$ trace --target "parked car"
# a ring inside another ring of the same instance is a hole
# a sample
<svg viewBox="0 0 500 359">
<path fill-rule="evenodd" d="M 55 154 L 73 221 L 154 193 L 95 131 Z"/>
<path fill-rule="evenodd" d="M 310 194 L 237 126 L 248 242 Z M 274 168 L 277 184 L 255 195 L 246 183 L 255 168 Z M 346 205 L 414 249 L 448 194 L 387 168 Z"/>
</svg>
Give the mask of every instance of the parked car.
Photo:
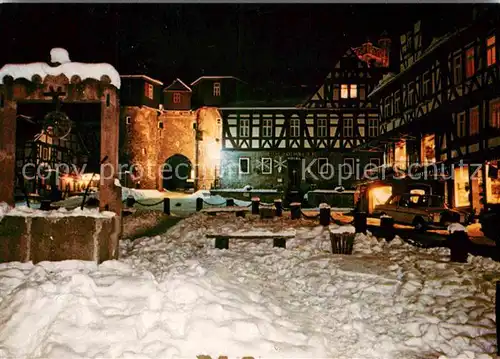
<svg viewBox="0 0 500 359">
<path fill-rule="evenodd" d="M 407 193 L 392 195 L 385 204 L 377 205 L 374 212 L 379 215 L 387 215 L 393 217 L 395 223 L 406 224 L 413 225 L 417 230 L 436 229 L 444 229 L 451 223 L 459 223 L 466 225 L 470 223 L 471 219 L 471 215 L 467 212 L 454 209 L 449 209 L 446 205 L 442 196 L 423 194 L 418 194 Z"/>
</svg>

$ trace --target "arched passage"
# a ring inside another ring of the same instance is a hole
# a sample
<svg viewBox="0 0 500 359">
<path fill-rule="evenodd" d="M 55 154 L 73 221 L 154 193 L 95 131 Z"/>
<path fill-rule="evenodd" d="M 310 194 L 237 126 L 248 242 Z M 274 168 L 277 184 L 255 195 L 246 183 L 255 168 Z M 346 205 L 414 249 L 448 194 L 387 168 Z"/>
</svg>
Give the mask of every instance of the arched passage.
<svg viewBox="0 0 500 359">
<path fill-rule="evenodd" d="M 192 169 L 192 163 L 185 155 L 175 154 L 167 159 L 164 165 L 163 170 L 163 188 L 171 191 L 180 190 L 185 190 L 193 187 L 194 182 L 191 175 Z"/>
</svg>

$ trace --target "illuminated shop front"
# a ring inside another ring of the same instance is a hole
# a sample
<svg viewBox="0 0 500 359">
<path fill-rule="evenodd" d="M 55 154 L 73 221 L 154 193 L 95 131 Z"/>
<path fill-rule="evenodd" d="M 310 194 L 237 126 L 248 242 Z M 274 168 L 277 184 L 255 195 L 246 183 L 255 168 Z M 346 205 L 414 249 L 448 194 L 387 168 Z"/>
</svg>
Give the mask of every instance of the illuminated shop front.
<svg viewBox="0 0 500 359">
<path fill-rule="evenodd" d="M 500 179 L 498 175 L 498 161 L 493 161 L 486 166 L 486 174 L 487 172 L 486 181 L 486 200 L 488 204 L 500 204 Z"/>
<path fill-rule="evenodd" d="M 433 134 L 428 134 L 423 137 L 421 143 L 421 160 L 422 164 L 427 165 L 432 164 L 436 162 L 436 156 L 435 135 Z"/>
<path fill-rule="evenodd" d="M 395 163 L 398 169 L 403 169 L 403 170 L 407 169 L 407 160 L 406 141 L 402 140 L 395 144 Z"/>
<path fill-rule="evenodd" d="M 454 207 L 466 207 L 471 205 L 469 195 L 470 191 L 469 174 L 469 169 L 467 165 L 460 167 L 456 167 L 454 171 Z"/>
</svg>

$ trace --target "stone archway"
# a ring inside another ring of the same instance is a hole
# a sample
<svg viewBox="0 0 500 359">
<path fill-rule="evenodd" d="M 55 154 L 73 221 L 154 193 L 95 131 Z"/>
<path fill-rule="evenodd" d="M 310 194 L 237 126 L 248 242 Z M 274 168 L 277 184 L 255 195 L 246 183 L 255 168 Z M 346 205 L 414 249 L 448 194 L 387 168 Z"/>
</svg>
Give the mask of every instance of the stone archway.
<svg viewBox="0 0 500 359">
<path fill-rule="evenodd" d="M 163 188 L 170 191 L 185 190 L 192 188 L 194 185 L 194 180 L 192 174 L 193 166 L 191 162 L 186 156 L 180 154 L 176 154 L 166 159 L 163 169 Z"/>
</svg>

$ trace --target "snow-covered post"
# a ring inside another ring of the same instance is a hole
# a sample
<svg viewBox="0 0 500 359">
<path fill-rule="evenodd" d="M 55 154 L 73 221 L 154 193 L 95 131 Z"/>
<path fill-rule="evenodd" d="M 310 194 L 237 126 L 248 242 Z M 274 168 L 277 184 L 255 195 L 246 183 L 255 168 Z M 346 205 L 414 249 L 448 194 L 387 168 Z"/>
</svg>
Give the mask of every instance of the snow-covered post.
<svg viewBox="0 0 500 359">
<path fill-rule="evenodd" d="M 331 209 L 329 205 L 325 203 L 321 203 L 319 206 L 319 217 L 320 225 L 324 226 L 328 226 L 330 225 L 330 221 Z"/>
<path fill-rule="evenodd" d="M 126 200 L 126 206 L 130 208 L 132 208 L 134 205 L 136 201 L 134 197 L 132 196 L 128 196 Z"/>
<path fill-rule="evenodd" d="M 466 263 L 467 261 L 469 245 L 469 240 L 466 228 L 458 223 L 454 223 L 448 226 L 448 230 L 450 233 L 448 240 L 449 240 L 450 256 L 450 261 L 455 262 L 462 263 Z"/>
<path fill-rule="evenodd" d="M 295 220 L 301 218 L 301 203 L 297 202 L 293 202 L 290 204 L 291 214 L 291 219 Z"/>
<path fill-rule="evenodd" d="M 234 200 L 233 198 L 229 198 L 227 199 L 226 200 L 226 206 L 230 207 L 234 206 Z"/>
<path fill-rule="evenodd" d="M 383 231 L 383 234 L 388 242 L 391 241 L 394 237 L 394 219 L 390 216 L 386 215 L 382 215 L 380 219 L 380 226 Z"/>
<path fill-rule="evenodd" d="M 166 197 L 163 200 L 163 210 L 165 214 L 169 215 L 171 214 L 170 207 L 170 198 Z"/>
<path fill-rule="evenodd" d="M 199 197 L 197 198 L 196 199 L 196 211 L 198 212 L 202 210 L 203 208 L 203 198 Z"/>
<path fill-rule="evenodd" d="M 332 254 L 352 254 L 356 230 L 354 226 L 350 225 L 345 225 L 341 226 L 335 225 L 331 225 L 329 228 L 330 238 L 332 249 Z"/>
<path fill-rule="evenodd" d="M 251 213 L 255 215 L 259 214 L 260 198 L 258 197 L 252 197 L 251 202 Z"/>
<path fill-rule="evenodd" d="M 274 199 L 275 213 L 277 217 L 281 217 L 282 215 L 283 209 L 282 204 L 282 200 L 280 199 L 276 199 L 275 201 Z"/>
<path fill-rule="evenodd" d="M 354 226 L 357 234 L 358 233 L 366 233 L 367 227 L 367 213 L 365 212 L 355 212 L 354 215 Z"/>
</svg>

